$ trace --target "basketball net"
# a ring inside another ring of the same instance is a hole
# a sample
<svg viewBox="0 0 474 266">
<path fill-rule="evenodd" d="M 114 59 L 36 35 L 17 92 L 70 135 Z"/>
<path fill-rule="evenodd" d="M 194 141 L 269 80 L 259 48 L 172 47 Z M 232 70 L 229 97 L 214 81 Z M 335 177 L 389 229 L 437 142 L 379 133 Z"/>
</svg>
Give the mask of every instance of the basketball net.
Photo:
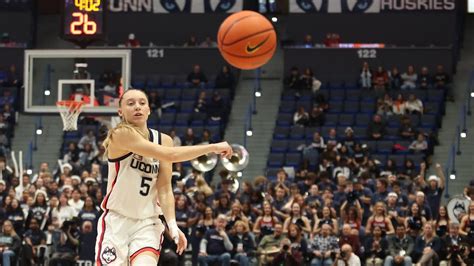
<svg viewBox="0 0 474 266">
<path fill-rule="evenodd" d="M 77 130 L 77 126 L 78 118 L 82 110 L 83 103 L 84 102 L 67 100 L 68 101 L 57 101 L 56 105 L 61 116 L 63 123 L 63 131 L 75 131 Z"/>
</svg>

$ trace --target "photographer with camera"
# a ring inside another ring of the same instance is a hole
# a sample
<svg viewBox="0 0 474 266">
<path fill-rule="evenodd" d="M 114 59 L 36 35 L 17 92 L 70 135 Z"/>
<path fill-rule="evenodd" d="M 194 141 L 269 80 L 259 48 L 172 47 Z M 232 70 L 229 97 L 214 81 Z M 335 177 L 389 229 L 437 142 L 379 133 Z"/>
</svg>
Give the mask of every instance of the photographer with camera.
<svg viewBox="0 0 474 266">
<path fill-rule="evenodd" d="M 334 236 L 330 235 L 332 229 L 331 225 L 327 224 L 323 224 L 321 230 L 320 235 L 317 235 L 313 240 L 310 247 L 313 254 L 313 258 L 311 262 L 311 266 L 327 266 L 332 265 L 333 261 L 333 254 L 339 252 L 338 239 Z"/>
<path fill-rule="evenodd" d="M 60 241 L 55 252 L 54 252 L 50 261 L 50 266 L 56 266 L 60 264 L 63 266 L 75 266 L 75 258 L 77 254 L 77 248 L 79 244 L 79 238 L 78 221 L 77 217 L 73 218 L 74 219 L 64 221 L 61 227 Z"/>
<path fill-rule="evenodd" d="M 336 259 L 332 266 L 361 266 L 361 262 L 359 257 L 353 253 L 352 248 L 350 245 L 346 244 L 342 246 L 341 251 L 341 252 L 336 255 Z"/>
<path fill-rule="evenodd" d="M 459 234 L 460 229 L 460 225 L 456 222 L 452 222 L 449 226 L 449 234 L 442 238 L 443 248 L 440 255 L 440 261 L 441 259 L 440 265 L 444 265 L 457 266 L 465 265 L 464 261 L 465 253 L 469 254 L 469 245 L 466 238 Z"/>
<path fill-rule="evenodd" d="M 280 223 L 276 223 L 274 226 L 274 230 L 273 234 L 264 236 L 258 245 L 257 253 L 260 255 L 259 260 L 259 265 L 266 265 L 272 262 L 277 253 L 280 252 L 280 243 L 286 237 L 282 233 L 283 229 L 283 225 Z"/>
</svg>

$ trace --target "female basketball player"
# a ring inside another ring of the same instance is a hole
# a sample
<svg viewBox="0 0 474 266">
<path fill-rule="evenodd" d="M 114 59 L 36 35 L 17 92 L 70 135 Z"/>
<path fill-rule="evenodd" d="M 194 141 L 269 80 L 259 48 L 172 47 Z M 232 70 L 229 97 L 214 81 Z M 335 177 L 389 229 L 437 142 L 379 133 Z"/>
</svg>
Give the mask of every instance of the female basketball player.
<svg viewBox="0 0 474 266">
<path fill-rule="evenodd" d="M 118 113 L 123 121 L 109 132 L 103 144 L 107 151 L 109 166 L 107 194 L 103 201 L 101 206 L 104 211 L 98 223 L 98 235 L 96 245 L 96 265 L 157 265 L 163 236 L 164 226 L 158 216 L 162 211 L 168 225 L 171 236 L 178 246 L 177 253 L 181 254 L 186 247 L 187 240 L 177 227 L 175 216 L 175 204 L 171 184 L 172 163 L 189 160 L 211 152 L 219 153 L 224 156 L 231 156 L 232 148 L 225 142 L 209 145 L 173 147 L 173 141 L 169 136 L 147 127 L 147 121 L 150 111 L 147 96 L 141 91 L 132 89 L 127 91 L 120 97 Z"/>
</svg>

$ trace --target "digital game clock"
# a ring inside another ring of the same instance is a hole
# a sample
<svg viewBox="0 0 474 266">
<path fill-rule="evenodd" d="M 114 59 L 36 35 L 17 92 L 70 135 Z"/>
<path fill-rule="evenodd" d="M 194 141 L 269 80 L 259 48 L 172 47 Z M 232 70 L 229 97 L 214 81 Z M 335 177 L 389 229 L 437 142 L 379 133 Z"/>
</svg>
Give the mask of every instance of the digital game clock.
<svg viewBox="0 0 474 266">
<path fill-rule="evenodd" d="M 103 39 L 105 32 L 105 20 L 106 0 L 63 0 L 62 5 L 62 25 L 61 34 L 62 38 L 69 40 L 83 47 L 84 47 L 94 41 Z"/>
</svg>

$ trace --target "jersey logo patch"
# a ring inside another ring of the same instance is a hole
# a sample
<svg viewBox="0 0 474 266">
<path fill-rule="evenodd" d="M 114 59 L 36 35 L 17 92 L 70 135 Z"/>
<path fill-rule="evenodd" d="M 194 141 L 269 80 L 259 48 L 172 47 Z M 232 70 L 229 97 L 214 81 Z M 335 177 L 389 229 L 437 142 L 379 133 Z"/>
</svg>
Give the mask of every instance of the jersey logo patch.
<svg viewBox="0 0 474 266">
<path fill-rule="evenodd" d="M 101 256 L 104 262 L 107 262 L 105 263 L 109 264 L 115 260 L 117 258 L 116 253 L 116 249 L 114 247 L 110 248 L 106 246 L 101 255 Z"/>
</svg>

